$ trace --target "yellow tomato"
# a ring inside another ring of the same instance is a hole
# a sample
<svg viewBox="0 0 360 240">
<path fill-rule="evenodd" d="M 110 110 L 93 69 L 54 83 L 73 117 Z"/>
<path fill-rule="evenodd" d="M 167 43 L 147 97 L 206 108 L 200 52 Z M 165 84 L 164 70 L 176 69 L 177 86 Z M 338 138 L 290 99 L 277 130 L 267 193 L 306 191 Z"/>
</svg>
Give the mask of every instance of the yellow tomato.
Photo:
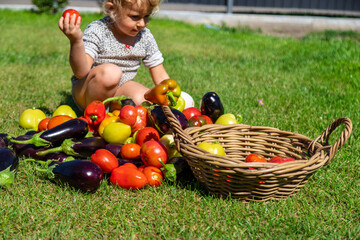
<svg viewBox="0 0 360 240">
<path fill-rule="evenodd" d="M 221 115 L 216 121 L 215 124 L 229 125 L 230 124 L 237 124 L 238 122 L 236 118 L 233 114 L 229 113 Z"/>
<path fill-rule="evenodd" d="M 210 143 L 206 142 L 202 142 L 196 146 L 200 148 L 201 148 L 213 154 L 224 156 L 226 155 L 226 154 L 222 145 L 217 142 Z"/>
<path fill-rule="evenodd" d="M 120 122 L 120 118 L 116 116 L 112 116 L 105 118 L 100 124 L 98 130 L 99 135 L 102 137 L 103 137 L 103 132 L 106 126 L 113 122 Z"/>
<path fill-rule="evenodd" d="M 112 122 L 105 127 L 103 131 L 103 137 L 106 142 L 114 144 L 124 144 L 125 141 L 130 137 L 131 133 L 131 128 L 130 126 L 120 122 Z"/>
<path fill-rule="evenodd" d="M 45 113 L 39 109 L 26 109 L 21 115 L 19 119 L 19 122 L 20 126 L 26 129 L 31 129 L 36 131 L 38 130 L 38 126 L 41 120 L 45 119 L 46 117 Z"/>
<path fill-rule="evenodd" d="M 174 157 L 179 157 L 182 155 L 177 151 L 173 135 L 171 134 L 165 134 L 160 138 L 160 142 L 165 146 L 168 152 L 168 159 L 170 159 Z"/>
<path fill-rule="evenodd" d="M 60 105 L 54 112 L 52 116 L 53 117 L 59 115 L 67 115 L 72 117 L 73 118 L 77 118 L 77 116 L 75 112 L 70 106 L 66 105 Z"/>
</svg>

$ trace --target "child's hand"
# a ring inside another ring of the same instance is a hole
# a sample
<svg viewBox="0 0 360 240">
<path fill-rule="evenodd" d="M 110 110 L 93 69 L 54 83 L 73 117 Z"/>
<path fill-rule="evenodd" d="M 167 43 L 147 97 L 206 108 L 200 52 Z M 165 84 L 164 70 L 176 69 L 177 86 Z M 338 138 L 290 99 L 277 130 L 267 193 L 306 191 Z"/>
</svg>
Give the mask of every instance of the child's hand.
<svg viewBox="0 0 360 240">
<path fill-rule="evenodd" d="M 75 42 L 81 40 L 82 40 L 82 30 L 80 29 L 81 21 L 82 20 L 80 16 L 76 16 L 75 14 L 72 15 L 68 14 L 67 13 L 65 17 L 62 16 L 59 20 L 58 25 L 60 29 L 67 37 L 70 41 L 71 42 Z M 75 22 L 76 20 L 76 24 Z"/>
</svg>

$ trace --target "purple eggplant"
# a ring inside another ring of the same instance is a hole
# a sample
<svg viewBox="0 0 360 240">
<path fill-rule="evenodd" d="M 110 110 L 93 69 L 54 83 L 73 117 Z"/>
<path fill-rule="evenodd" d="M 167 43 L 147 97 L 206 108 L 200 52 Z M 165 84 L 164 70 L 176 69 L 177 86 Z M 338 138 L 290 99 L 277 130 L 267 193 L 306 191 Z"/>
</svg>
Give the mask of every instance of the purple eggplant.
<svg viewBox="0 0 360 240">
<path fill-rule="evenodd" d="M 32 144 L 24 144 L 12 142 L 14 140 L 21 141 L 28 140 L 33 136 L 27 135 L 20 135 L 20 136 L 13 138 L 9 138 L 9 145 L 15 152 L 17 155 L 20 152 L 26 147 L 30 145 L 34 147 L 36 146 Z"/>
<path fill-rule="evenodd" d="M 121 149 L 123 145 L 121 144 L 114 144 L 108 143 L 107 145 L 106 143 L 105 149 L 109 151 L 114 154 L 117 158 L 120 158 L 121 156 Z"/>
<path fill-rule="evenodd" d="M 47 177 L 52 180 L 59 183 L 67 185 L 83 192 L 95 192 L 100 186 L 103 179 L 103 173 L 99 166 L 92 162 L 88 160 L 70 160 L 72 161 L 60 162 L 53 162 L 48 165 L 48 170 L 42 170 L 47 173 Z"/>
<path fill-rule="evenodd" d="M 224 114 L 224 108 L 222 103 L 218 95 L 214 92 L 207 92 L 202 98 L 200 104 L 201 115 L 202 114 L 210 117 L 213 122 L 214 124 L 218 118 L 222 115 Z"/>
<path fill-rule="evenodd" d="M 50 153 L 57 152 L 63 152 L 67 154 L 68 155 L 80 157 L 90 157 L 96 150 L 107 147 L 106 146 L 106 142 L 101 138 L 95 137 L 88 137 L 90 138 L 76 139 L 65 139 L 61 145 L 59 147 L 51 148 L 45 150 L 37 153 L 38 155 L 43 156 Z"/>
<path fill-rule="evenodd" d="M 0 147 L 8 147 L 9 143 L 8 137 L 9 137 L 7 133 L 0 133 Z"/>
<path fill-rule="evenodd" d="M 130 98 L 125 99 L 121 100 L 121 106 L 130 105 L 135 107 L 136 105 L 134 101 Z"/>
<path fill-rule="evenodd" d="M 45 157 L 46 156 L 40 155 L 37 154 L 40 152 L 46 150 L 46 148 L 40 147 L 36 147 L 36 146 L 32 144 L 29 144 L 25 145 L 21 148 L 16 151 L 17 156 L 20 157 L 31 158 L 39 160 L 43 160 Z M 19 143 L 18 145 L 20 145 Z"/>
<path fill-rule="evenodd" d="M 72 138 L 79 139 L 84 138 L 88 132 L 88 123 L 84 120 L 77 118 L 65 122 L 53 128 L 34 134 L 30 139 L 21 141 L 19 140 L 11 139 L 10 141 L 14 143 L 23 144 L 33 144 L 37 147 L 58 146 L 66 139 Z"/>
<path fill-rule="evenodd" d="M 63 152 L 56 152 L 52 153 L 46 154 L 42 160 L 46 161 L 50 160 L 54 161 L 63 162 L 73 160 L 75 160 L 73 156 L 70 156 Z"/>
<path fill-rule="evenodd" d="M 157 106 L 150 111 L 149 112 L 149 118 L 152 123 L 153 126 L 162 134 L 167 134 L 171 132 L 171 128 L 169 123 L 161 107 Z M 188 122 L 184 114 L 180 111 L 176 109 L 171 108 L 171 110 L 174 115 L 177 119 L 183 129 L 187 128 L 188 124 Z"/>
<path fill-rule="evenodd" d="M 5 147 L 1 147 L 3 148 L 0 148 L 0 186 L 4 186 L 8 187 L 9 186 L 13 183 L 15 179 L 15 175 L 19 164 L 18 158 L 15 154 L 14 151 L 9 148 Z"/>
</svg>

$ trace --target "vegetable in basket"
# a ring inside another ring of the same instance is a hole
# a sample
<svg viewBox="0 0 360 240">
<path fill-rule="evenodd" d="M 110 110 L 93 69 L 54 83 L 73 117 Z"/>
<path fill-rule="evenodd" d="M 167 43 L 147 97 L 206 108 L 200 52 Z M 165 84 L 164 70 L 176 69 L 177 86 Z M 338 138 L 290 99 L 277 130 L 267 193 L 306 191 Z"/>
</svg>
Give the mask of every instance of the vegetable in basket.
<svg viewBox="0 0 360 240">
<path fill-rule="evenodd" d="M 145 99 L 155 104 L 170 106 L 176 106 L 178 98 L 180 97 L 181 93 L 181 89 L 177 82 L 175 80 L 171 79 L 166 79 L 168 80 L 163 80 L 162 82 L 146 92 L 144 96 Z"/>
<path fill-rule="evenodd" d="M 19 163 L 18 158 L 15 154 L 14 151 L 9 148 L 5 147 L 1 147 L 0 150 L 0 186 L 4 186 L 6 187 L 10 186 L 14 182 L 17 169 Z"/>
<path fill-rule="evenodd" d="M 34 134 L 31 138 L 26 140 L 22 140 L 10 139 L 10 142 L 14 143 L 23 144 L 33 144 L 37 147 L 53 146 L 57 146 L 61 144 L 65 139 L 72 138 L 80 139 L 85 137 L 88 132 L 88 124 L 86 121 L 79 118 L 75 118 L 65 122 L 51 129 Z"/>
<path fill-rule="evenodd" d="M 217 155 L 225 156 L 226 154 L 223 147 L 222 146 L 218 141 L 215 141 L 211 143 L 205 141 L 200 143 L 196 146 L 210 153 Z"/>
<path fill-rule="evenodd" d="M 165 134 L 170 133 L 170 125 L 168 120 L 161 107 L 157 106 L 150 111 L 149 112 L 149 119 L 151 122 L 155 127 L 161 134 Z M 188 122 L 184 114 L 178 110 L 171 108 L 171 110 L 174 115 L 178 121 L 183 130 L 184 129 L 188 127 Z"/>
<path fill-rule="evenodd" d="M 214 123 L 215 123 L 218 118 L 222 115 L 224 114 L 224 108 L 222 103 L 217 93 L 213 92 L 208 92 L 203 96 L 201 100 L 200 105 L 201 114 L 209 116 Z"/>
</svg>

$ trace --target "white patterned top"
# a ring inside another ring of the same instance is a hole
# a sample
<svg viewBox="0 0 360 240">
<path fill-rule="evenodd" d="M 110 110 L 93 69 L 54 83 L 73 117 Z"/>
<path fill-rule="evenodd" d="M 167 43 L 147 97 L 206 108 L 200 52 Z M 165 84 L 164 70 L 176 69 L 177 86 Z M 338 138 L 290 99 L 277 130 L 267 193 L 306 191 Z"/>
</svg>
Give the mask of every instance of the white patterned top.
<svg viewBox="0 0 360 240">
<path fill-rule="evenodd" d="M 85 30 L 83 35 L 83 39 L 85 47 L 85 52 L 91 56 L 94 60 L 93 67 L 105 63 L 112 63 L 119 66 L 122 69 L 123 73 L 120 83 L 121 85 L 130 80 L 134 79 L 137 73 L 137 70 L 140 66 L 142 61 L 145 67 L 149 68 L 157 66 L 164 61 L 162 54 L 159 50 L 156 41 L 148 28 L 145 28 L 138 33 L 136 43 L 132 46 L 124 44 L 118 41 L 109 27 L 110 21 L 110 17 L 105 17 L 89 24 Z"/>
</svg>

